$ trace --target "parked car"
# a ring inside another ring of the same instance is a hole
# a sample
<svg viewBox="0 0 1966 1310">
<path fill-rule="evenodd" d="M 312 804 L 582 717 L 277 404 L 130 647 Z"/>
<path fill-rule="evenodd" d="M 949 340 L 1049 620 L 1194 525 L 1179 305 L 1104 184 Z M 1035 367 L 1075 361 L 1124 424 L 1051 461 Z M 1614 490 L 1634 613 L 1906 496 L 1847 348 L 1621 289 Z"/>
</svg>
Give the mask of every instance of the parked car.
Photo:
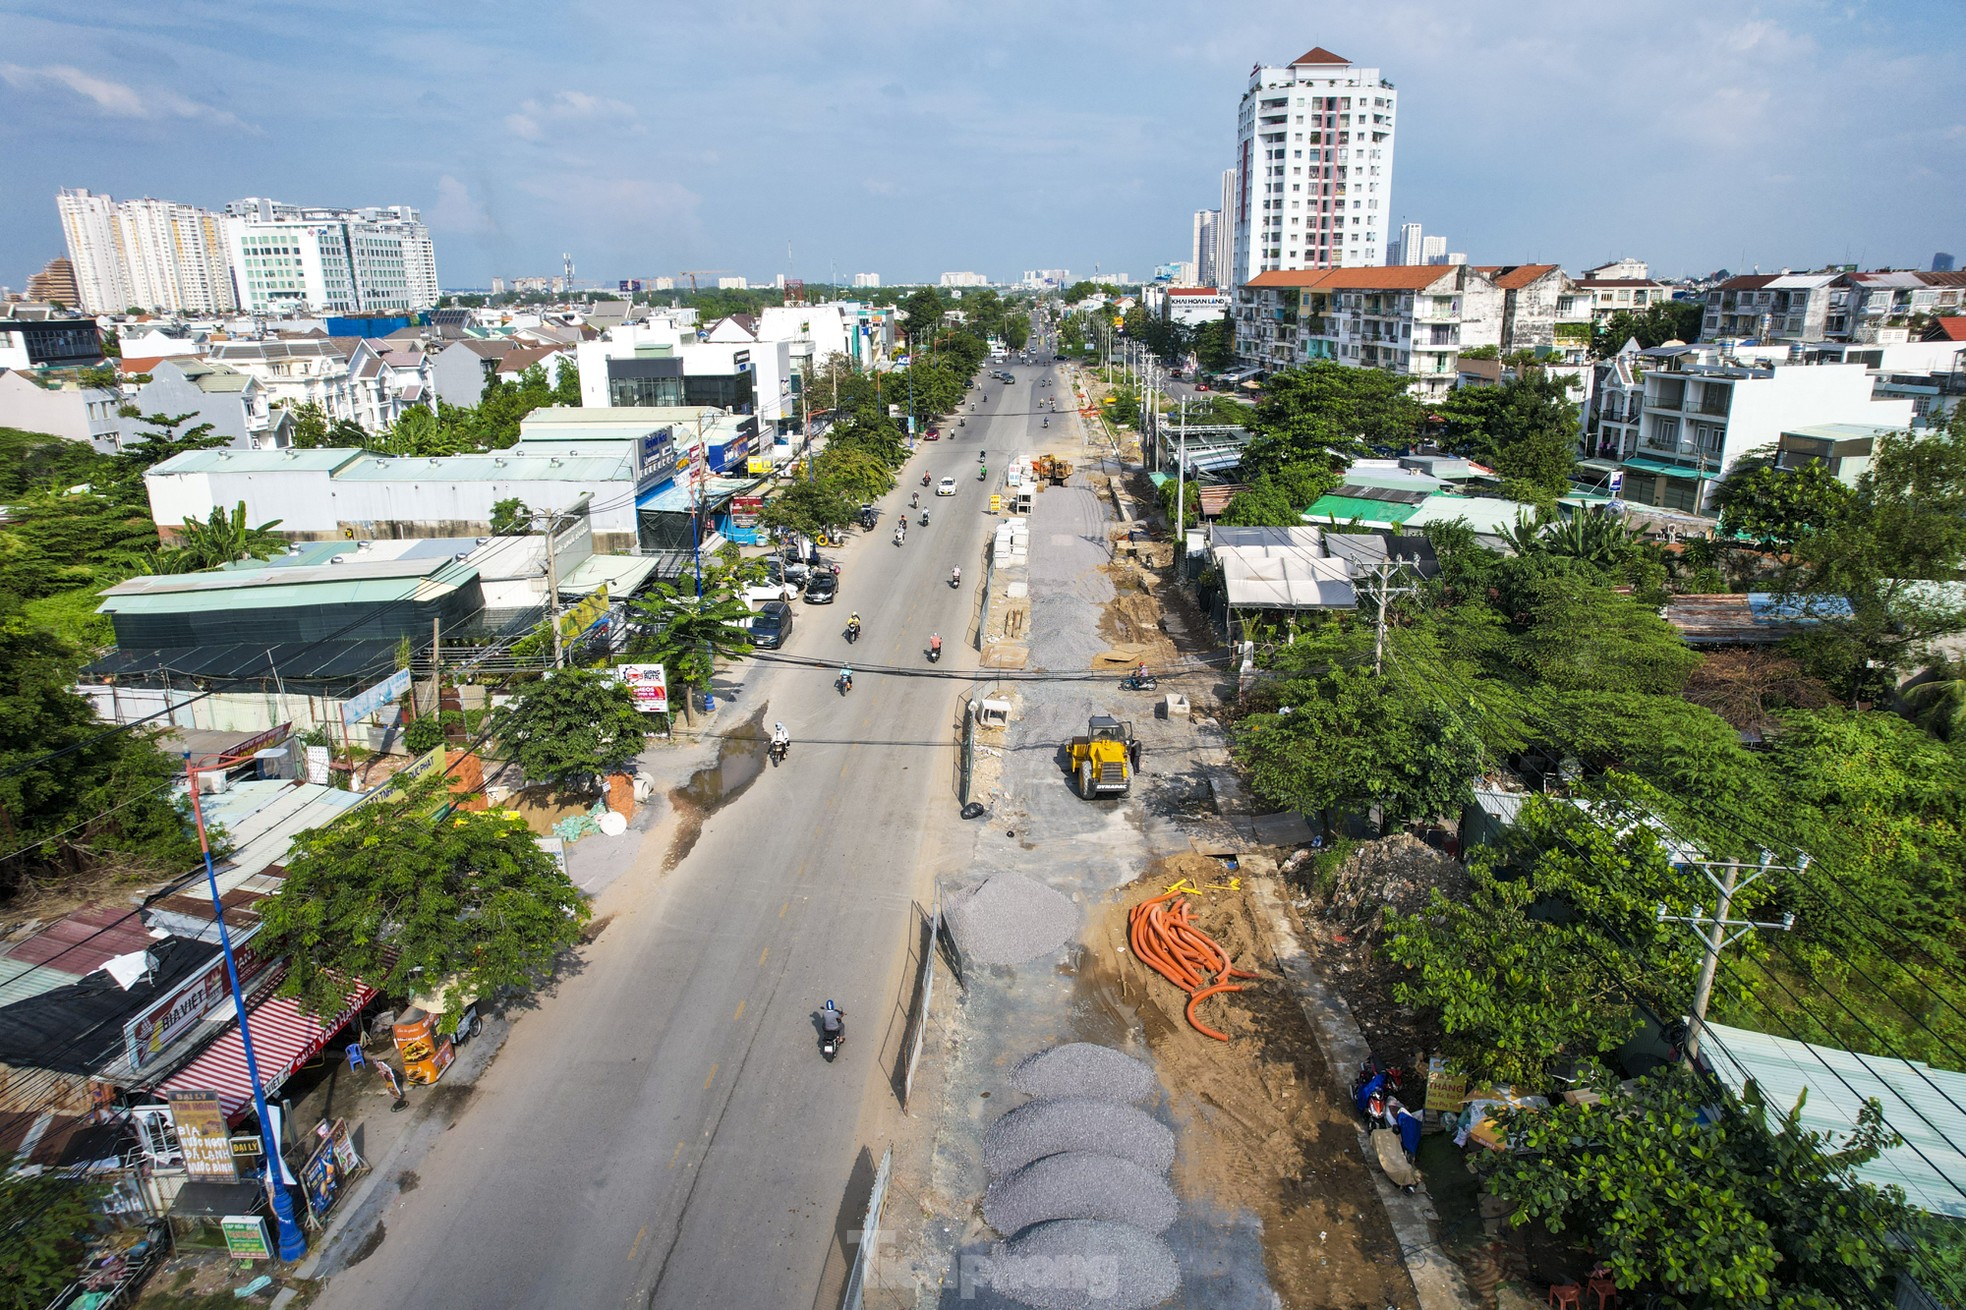
<svg viewBox="0 0 1966 1310">
<path fill-rule="evenodd" d="M 804 599 L 807 604 L 832 604 L 837 597 L 838 583 L 837 576 L 828 570 L 820 570 L 815 572 L 809 580 L 805 589 Z"/>
<path fill-rule="evenodd" d="M 764 603 L 752 617 L 750 625 L 753 646 L 760 649 L 776 649 L 781 647 L 787 639 L 792 628 L 794 611 L 790 604 L 782 600 L 772 600 Z"/>
</svg>

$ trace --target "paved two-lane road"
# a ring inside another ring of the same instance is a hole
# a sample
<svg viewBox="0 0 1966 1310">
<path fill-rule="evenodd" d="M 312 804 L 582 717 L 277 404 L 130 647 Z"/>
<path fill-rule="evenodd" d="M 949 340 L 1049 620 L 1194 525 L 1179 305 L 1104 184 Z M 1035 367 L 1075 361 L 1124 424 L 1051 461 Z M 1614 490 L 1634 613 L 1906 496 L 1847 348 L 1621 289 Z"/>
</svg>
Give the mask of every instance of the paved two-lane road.
<svg viewBox="0 0 1966 1310">
<path fill-rule="evenodd" d="M 385 1234 L 369 1257 L 332 1277 L 321 1310 L 415 1307 L 808 1306 L 837 1291 L 843 1206 L 857 1159 L 893 1106 L 890 1057 L 899 1037 L 913 915 L 934 874 L 922 857 L 955 809 L 951 786 L 960 679 L 881 675 L 873 665 L 927 669 L 922 653 L 931 629 L 945 636 L 944 673 L 968 667 L 975 595 L 991 519 L 976 457 L 987 448 L 995 486 L 1007 451 L 1028 449 L 1041 426 L 1032 409 L 1039 369 L 1021 368 L 1015 386 L 987 382 L 988 400 L 910 462 L 877 530 L 846 547 L 839 601 L 831 607 L 800 604 L 787 654 L 853 662 L 860 675 L 850 696 L 836 695 L 831 671 L 759 659 L 742 669 L 743 695 L 719 720 L 729 730 L 766 701 L 765 721 L 784 720 L 795 740 L 789 760 L 707 821 L 693 850 L 667 873 L 668 826 L 653 832 L 634 866 L 599 898 L 597 916 L 613 916 L 578 968 L 518 1020 L 506 1045 L 408 1191 L 384 1214 Z M 957 477 L 958 495 L 934 500 L 931 526 L 912 525 L 904 547 L 890 545 L 892 522 L 926 472 Z M 838 1065 L 826 1066 L 816 1052 L 811 1013 L 830 995 L 848 1012 L 851 1040 Z M 839 633 L 855 608 L 867 626 L 851 649 Z M 945 584 L 958 563 L 966 576 L 960 593 Z"/>
</svg>

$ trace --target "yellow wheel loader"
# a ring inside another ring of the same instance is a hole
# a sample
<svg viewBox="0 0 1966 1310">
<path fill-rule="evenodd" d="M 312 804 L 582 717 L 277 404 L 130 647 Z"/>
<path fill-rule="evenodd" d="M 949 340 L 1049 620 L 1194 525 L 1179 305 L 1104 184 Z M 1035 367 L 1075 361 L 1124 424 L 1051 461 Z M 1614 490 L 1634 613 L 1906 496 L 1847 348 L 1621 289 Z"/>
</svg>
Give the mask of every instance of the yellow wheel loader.
<svg viewBox="0 0 1966 1310">
<path fill-rule="evenodd" d="M 1089 718 L 1088 734 L 1071 738 L 1066 755 L 1065 767 L 1076 779 L 1081 796 L 1088 799 L 1100 796 L 1123 795 L 1129 791 L 1132 779 L 1139 767 L 1140 747 L 1129 724 L 1106 715 L 1094 715 Z"/>
</svg>

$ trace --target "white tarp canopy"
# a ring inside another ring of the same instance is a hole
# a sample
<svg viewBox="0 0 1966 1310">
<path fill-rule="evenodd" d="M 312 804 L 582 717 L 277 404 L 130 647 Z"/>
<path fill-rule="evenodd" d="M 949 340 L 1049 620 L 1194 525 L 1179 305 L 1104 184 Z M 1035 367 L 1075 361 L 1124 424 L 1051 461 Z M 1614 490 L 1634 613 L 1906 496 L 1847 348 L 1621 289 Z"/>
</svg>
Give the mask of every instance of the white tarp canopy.
<svg viewBox="0 0 1966 1310">
<path fill-rule="evenodd" d="M 1219 546 L 1215 548 L 1230 608 L 1298 610 L 1355 608 L 1356 596 L 1346 561 L 1324 557 L 1314 548 L 1274 546 Z"/>
</svg>

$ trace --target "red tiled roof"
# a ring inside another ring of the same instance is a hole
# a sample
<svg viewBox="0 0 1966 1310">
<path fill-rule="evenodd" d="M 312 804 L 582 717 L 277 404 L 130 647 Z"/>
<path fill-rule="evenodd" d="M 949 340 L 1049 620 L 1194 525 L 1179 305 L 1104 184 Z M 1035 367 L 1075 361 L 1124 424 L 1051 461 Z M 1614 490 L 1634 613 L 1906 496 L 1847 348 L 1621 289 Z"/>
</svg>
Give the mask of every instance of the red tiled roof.
<svg viewBox="0 0 1966 1310">
<path fill-rule="evenodd" d="M 1350 61 L 1344 57 L 1338 55 L 1321 46 L 1317 46 L 1291 62 L 1292 67 L 1303 65 L 1349 65 Z"/>
<path fill-rule="evenodd" d="M 120 358 L 116 363 L 122 375 L 146 374 L 152 372 L 155 366 L 167 357 L 163 356 L 154 357 Z"/>
<path fill-rule="evenodd" d="M 1780 278 L 1782 274 L 1772 275 L 1743 275 L 1730 278 L 1718 285 L 1718 290 L 1755 290 L 1767 287 Z"/>
<path fill-rule="evenodd" d="M 1478 271 L 1492 280 L 1500 288 L 1506 290 L 1520 290 L 1559 268 L 1555 265 L 1530 264 L 1514 266 L 1476 266 Z"/>
<path fill-rule="evenodd" d="M 1455 265 L 1404 265 L 1295 270 L 1272 270 L 1260 274 L 1243 285 L 1261 289 L 1283 289 L 1416 290 L 1428 287 L 1454 274 Z"/>
<path fill-rule="evenodd" d="M 1582 288 L 1656 287 L 1665 285 L 1656 280 L 1647 278 L 1628 278 L 1606 279 L 1587 278 L 1575 280 L 1575 285 Z"/>
<path fill-rule="evenodd" d="M 70 913 L 26 940 L 12 945 L 4 954 L 9 961 L 25 964 L 45 965 L 79 976 L 93 972 L 111 958 L 149 948 L 154 941 L 135 908 L 98 903 Z"/>
<path fill-rule="evenodd" d="M 1949 316 L 1936 318 L 1927 334 L 1927 340 L 1966 341 L 1966 316 Z"/>
</svg>

